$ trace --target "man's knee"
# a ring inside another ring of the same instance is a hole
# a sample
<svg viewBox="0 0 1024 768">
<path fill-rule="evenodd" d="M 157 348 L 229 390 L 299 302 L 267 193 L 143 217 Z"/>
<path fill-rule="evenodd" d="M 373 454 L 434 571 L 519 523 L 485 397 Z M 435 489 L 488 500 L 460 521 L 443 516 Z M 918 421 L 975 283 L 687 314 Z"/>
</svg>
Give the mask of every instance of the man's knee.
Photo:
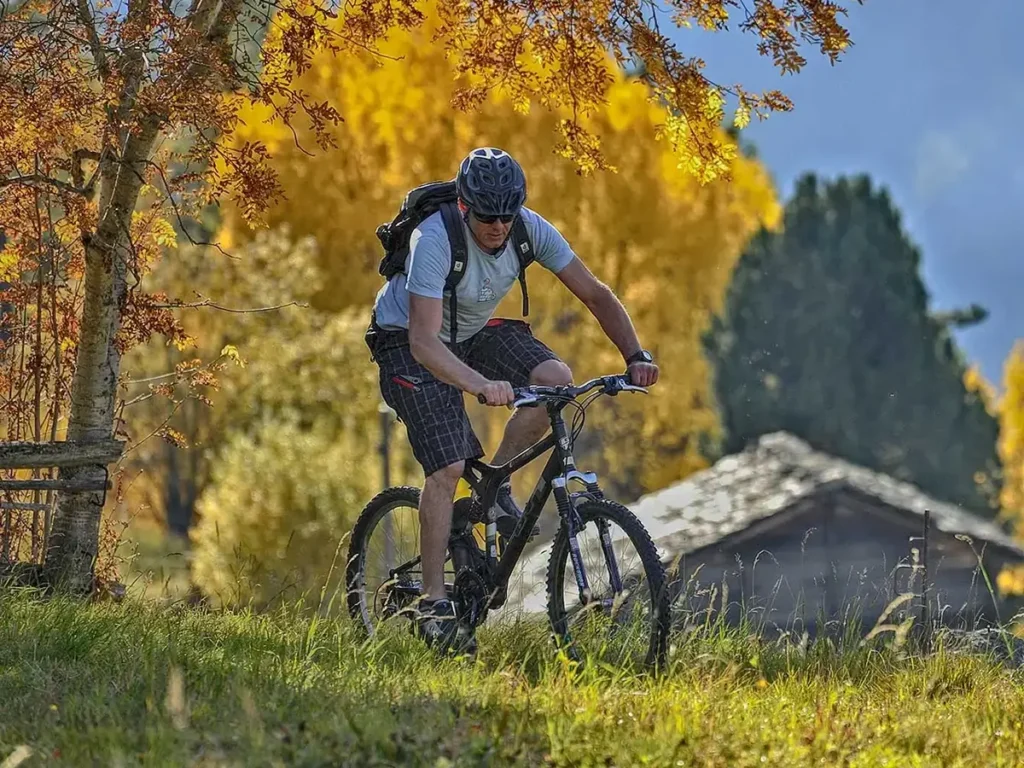
<svg viewBox="0 0 1024 768">
<path fill-rule="evenodd" d="M 551 359 L 540 364 L 531 372 L 530 379 L 531 384 L 542 386 L 568 386 L 572 384 L 572 373 L 569 367 L 563 362 L 559 360 Z"/>
<path fill-rule="evenodd" d="M 465 461 L 459 461 L 435 471 L 427 477 L 425 481 L 440 488 L 450 488 L 453 492 L 464 471 L 465 465 Z"/>
</svg>

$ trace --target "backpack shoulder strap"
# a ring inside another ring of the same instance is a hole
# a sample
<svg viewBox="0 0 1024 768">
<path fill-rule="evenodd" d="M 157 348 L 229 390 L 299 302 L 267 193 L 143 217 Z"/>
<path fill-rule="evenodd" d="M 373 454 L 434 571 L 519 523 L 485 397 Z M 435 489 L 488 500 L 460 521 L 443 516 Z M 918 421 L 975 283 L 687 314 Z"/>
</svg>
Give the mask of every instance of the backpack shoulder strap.
<svg viewBox="0 0 1024 768">
<path fill-rule="evenodd" d="M 529 300 L 526 279 L 526 269 L 535 259 L 534 248 L 521 214 L 514 220 L 512 231 L 512 243 L 519 261 L 519 278 L 523 299 L 523 316 L 529 316 Z"/>
<path fill-rule="evenodd" d="M 450 336 L 450 341 L 453 345 L 457 340 L 457 306 L 456 287 L 464 276 L 468 257 L 468 249 L 463 228 L 462 218 L 456 203 L 452 202 L 446 202 L 439 207 L 448 237 L 451 253 L 451 264 L 445 283 L 445 289 L 449 294 Z"/>
</svg>

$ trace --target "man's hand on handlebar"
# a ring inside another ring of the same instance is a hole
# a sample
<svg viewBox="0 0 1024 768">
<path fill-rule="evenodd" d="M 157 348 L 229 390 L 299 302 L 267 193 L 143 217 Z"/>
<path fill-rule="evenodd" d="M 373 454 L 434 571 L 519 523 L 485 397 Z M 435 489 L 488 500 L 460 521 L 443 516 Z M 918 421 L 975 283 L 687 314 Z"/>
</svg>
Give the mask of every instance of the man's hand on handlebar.
<svg viewBox="0 0 1024 768">
<path fill-rule="evenodd" d="M 477 394 L 477 398 L 480 402 L 490 406 L 507 406 L 513 404 L 515 397 L 511 384 L 506 381 L 487 381 Z"/>
<path fill-rule="evenodd" d="M 649 387 L 656 383 L 659 377 L 659 368 L 655 363 L 635 362 L 627 368 L 631 383 L 637 386 Z"/>
</svg>

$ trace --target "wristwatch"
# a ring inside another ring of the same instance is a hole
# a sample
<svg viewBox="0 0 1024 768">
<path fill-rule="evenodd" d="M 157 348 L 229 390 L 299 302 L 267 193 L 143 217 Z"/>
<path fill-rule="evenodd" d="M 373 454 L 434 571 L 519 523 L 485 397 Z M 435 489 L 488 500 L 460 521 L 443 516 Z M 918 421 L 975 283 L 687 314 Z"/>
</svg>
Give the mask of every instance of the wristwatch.
<svg viewBox="0 0 1024 768">
<path fill-rule="evenodd" d="M 625 361 L 628 366 L 638 362 L 653 363 L 654 361 L 653 355 L 649 351 L 642 349 L 633 354 Z"/>
</svg>

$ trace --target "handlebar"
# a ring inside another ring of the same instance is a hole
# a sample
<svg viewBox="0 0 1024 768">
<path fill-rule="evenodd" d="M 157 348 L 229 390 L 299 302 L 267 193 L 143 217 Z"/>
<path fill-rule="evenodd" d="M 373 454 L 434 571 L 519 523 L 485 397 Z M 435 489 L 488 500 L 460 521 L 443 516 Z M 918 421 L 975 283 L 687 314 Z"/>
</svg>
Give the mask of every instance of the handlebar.
<svg viewBox="0 0 1024 768">
<path fill-rule="evenodd" d="M 632 384 L 626 374 L 615 374 L 596 378 L 577 386 L 560 386 L 556 387 L 538 386 L 528 386 L 513 389 L 514 398 L 513 408 L 537 406 L 541 403 L 556 400 L 567 401 L 598 388 L 602 388 L 602 394 L 614 396 L 621 392 L 635 392 L 648 393 L 646 388 Z M 478 394 L 476 399 L 482 404 L 486 404 L 486 397 Z"/>
</svg>

